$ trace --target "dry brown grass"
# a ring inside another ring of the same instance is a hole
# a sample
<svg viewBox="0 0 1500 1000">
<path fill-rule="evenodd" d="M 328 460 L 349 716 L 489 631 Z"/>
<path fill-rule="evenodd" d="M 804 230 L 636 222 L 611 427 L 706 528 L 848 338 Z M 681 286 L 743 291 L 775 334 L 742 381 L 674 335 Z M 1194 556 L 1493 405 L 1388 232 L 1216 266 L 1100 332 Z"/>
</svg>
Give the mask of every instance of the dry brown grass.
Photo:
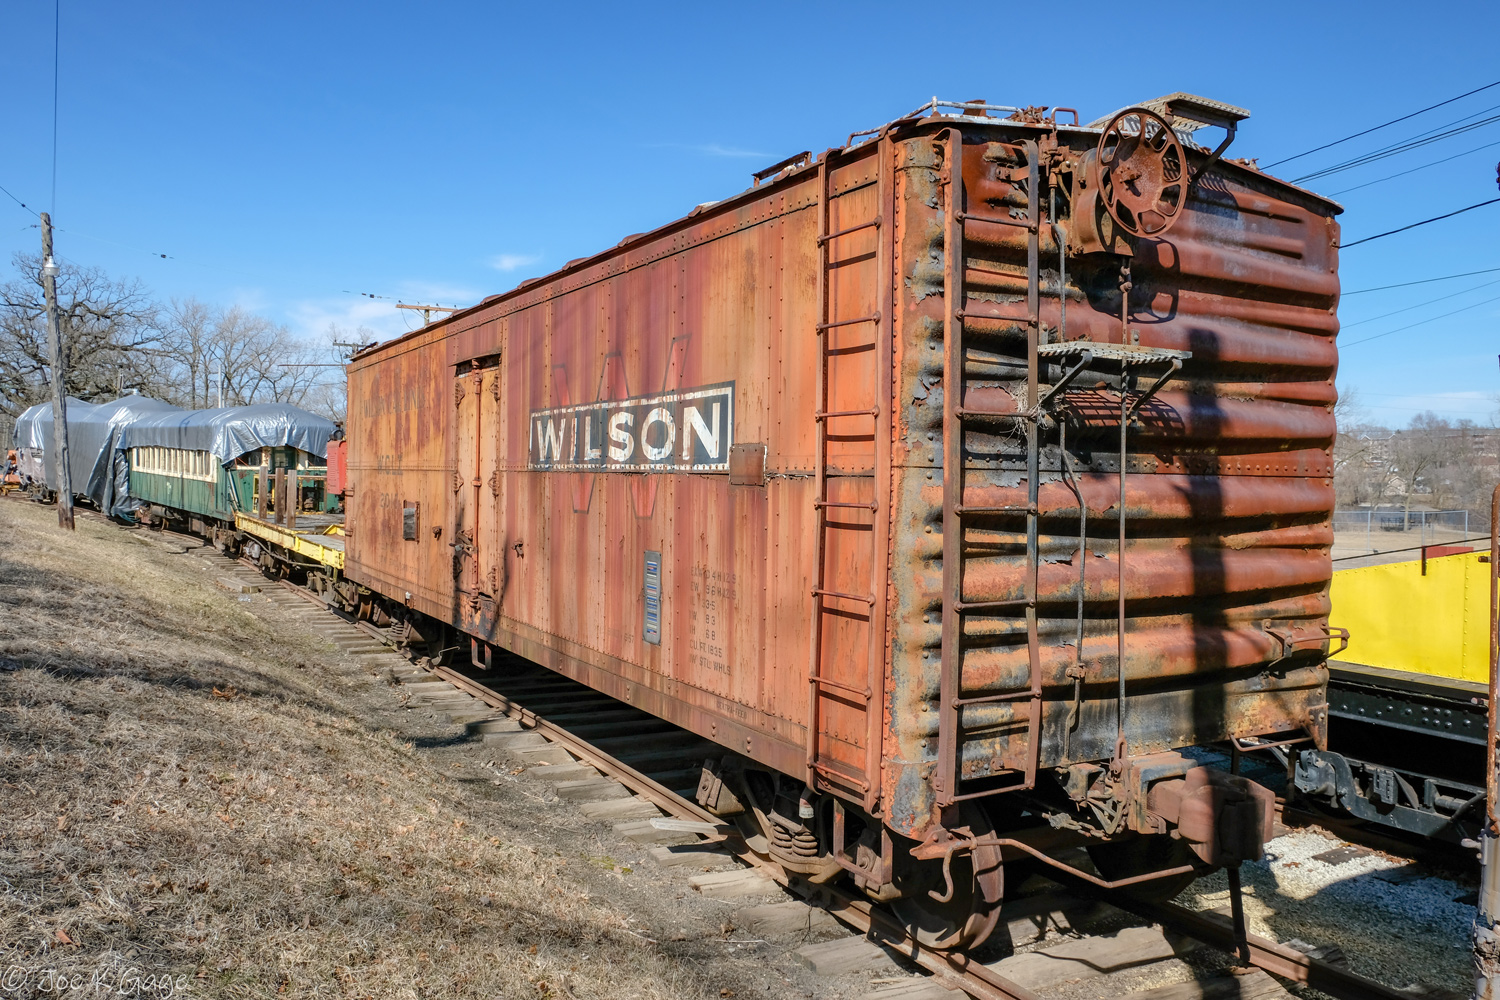
<svg viewBox="0 0 1500 1000">
<path fill-rule="evenodd" d="M 41 994 L 47 969 L 103 980 L 142 995 L 166 995 L 127 975 L 171 976 L 185 995 L 236 997 L 678 997 L 719 993 L 625 929 L 626 914 L 589 896 L 581 862 L 506 838 L 506 826 L 488 821 L 481 792 L 500 794 L 490 781 L 463 783 L 442 772 L 393 729 L 369 725 L 371 698 L 394 699 L 358 666 L 340 665 L 310 635 L 277 635 L 272 624 L 214 588 L 198 556 L 169 554 L 135 533 L 92 519 L 79 521 L 76 536 L 57 531 L 53 510 L 0 500 L 0 928 L 0 996 Z"/>
</svg>

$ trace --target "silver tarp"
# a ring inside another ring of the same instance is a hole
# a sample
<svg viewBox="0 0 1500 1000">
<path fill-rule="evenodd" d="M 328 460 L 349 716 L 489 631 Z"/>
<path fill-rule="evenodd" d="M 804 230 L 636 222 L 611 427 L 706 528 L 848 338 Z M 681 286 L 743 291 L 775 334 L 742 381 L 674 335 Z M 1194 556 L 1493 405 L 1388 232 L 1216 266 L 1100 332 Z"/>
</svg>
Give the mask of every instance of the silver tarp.
<svg viewBox="0 0 1500 1000">
<path fill-rule="evenodd" d="M 336 426 L 330 421 L 289 404 L 279 403 L 204 410 L 183 410 L 162 401 L 140 396 L 127 396 L 106 404 L 92 404 L 70 398 L 67 403 L 70 466 L 74 492 L 88 497 L 104 511 L 122 516 L 130 512 L 126 451 L 132 447 L 154 446 L 209 452 L 222 466 L 259 447 L 291 447 L 326 459 L 328 442 Z M 55 490 L 57 480 L 50 461 L 43 458 L 52 450 L 52 407 L 50 402 L 29 408 L 16 419 L 15 445 L 21 452 L 21 471 Z"/>
<path fill-rule="evenodd" d="M 89 497 L 101 510 L 112 512 L 128 498 L 129 469 L 120 450 L 122 430 L 141 418 L 183 411 L 167 402 L 143 396 L 126 396 L 108 403 L 92 404 L 69 397 L 67 407 L 69 466 L 74 494 Z M 58 477 L 51 455 L 53 447 L 53 405 L 49 402 L 28 409 L 16 419 L 15 444 L 21 454 L 20 471 L 56 490 Z"/>
<path fill-rule="evenodd" d="M 287 403 L 272 403 L 228 408 L 169 412 L 146 415 L 128 425 L 120 443 L 121 448 L 155 446 L 210 452 L 222 466 L 250 451 L 263 447 L 291 447 L 326 459 L 328 441 L 336 428 L 333 422 Z"/>
</svg>

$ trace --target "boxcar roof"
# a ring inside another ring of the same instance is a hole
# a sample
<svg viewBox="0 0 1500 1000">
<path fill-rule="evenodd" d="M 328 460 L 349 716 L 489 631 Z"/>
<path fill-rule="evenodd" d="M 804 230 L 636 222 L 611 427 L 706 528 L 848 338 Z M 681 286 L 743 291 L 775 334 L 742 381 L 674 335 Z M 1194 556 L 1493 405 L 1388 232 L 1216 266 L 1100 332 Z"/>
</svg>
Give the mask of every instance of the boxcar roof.
<svg viewBox="0 0 1500 1000">
<path fill-rule="evenodd" d="M 891 131 L 947 126 L 956 123 L 981 125 L 989 128 L 1028 131 L 1056 131 L 1061 134 L 1098 136 L 1104 130 L 1095 122 L 1088 125 L 1063 125 L 1050 121 L 1026 121 L 1027 109 L 982 105 L 977 102 L 942 102 L 935 98 L 909 115 L 889 122 L 879 128 L 853 133 L 845 146 L 831 148 L 817 157 L 806 154 L 790 157 L 785 168 L 763 179 L 758 174 L 756 184 L 724 199 L 699 205 L 687 214 L 648 231 L 627 236 L 613 246 L 584 257 L 573 259 L 554 271 L 524 281 L 508 291 L 487 296 L 478 303 L 411 332 L 369 347 L 351 357 L 352 364 L 381 354 L 419 334 L 469 318 L 477 312 L 517 296 L 538 285 L 584 269 L 684 227 L 701 222 L 705 215 L 727 212 L 746 201 L 761 197 L 782 183 L 816 168 L 817 163 L 833 152 L 849 152 Z M 1253 186 L 1270 185 L 1321 205 L 1331 215 L 1342 214 L 1343 206 L 1331 199 L 1261 171 L 1244 160 L 1219 159 L 1213 166 Z M 1002 118 L 981 114 L 945 114 L 938 111 L 940 107 L 960 109 L 977 107 L 981 109 L 998 108 L 1015 113 L 1012 117 Z M 1205 155 L 1203 148 L 1188 138 L 1187 144 L 1197 156 Z M 1250 113 L 1219 102 L 1206 102 L 1237 111 L 1245 118 Z M 1170 97 L 1135 105 L 1149 108 L 1167 101 Z M 1171 97 L 1189 97 L 1193 95 L 1176 94 Z"/>
</svg>

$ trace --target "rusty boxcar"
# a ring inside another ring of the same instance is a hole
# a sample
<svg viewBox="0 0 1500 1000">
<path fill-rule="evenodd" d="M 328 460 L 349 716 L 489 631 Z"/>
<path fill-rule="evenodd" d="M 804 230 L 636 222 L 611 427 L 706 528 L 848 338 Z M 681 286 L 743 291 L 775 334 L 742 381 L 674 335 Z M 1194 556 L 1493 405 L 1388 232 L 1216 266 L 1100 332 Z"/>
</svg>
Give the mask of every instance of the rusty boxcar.
<svg viewBox="0 0 1500 1000">
<path fill-rule="evenodd" d="M 1007 864 L 1056 864 L 1060 848 L 1090 846 L 1095 880 L 1178 888 L 1197 871 L 1258 856 L 1271 820 L 1271 793 L 1178 751 L 1231 738 L 1241 747 L 1324 742 L 1337 279 L 1338 206 L 1192 140 L 1200 125 L 1232 132 L 1245 111 L 1180 93 L 1081 127 L 1074 113 L 938 102 L 816 157 L 802 153 L 756 176 L 753 188 L 356 357 L 349 367 L 348 573 L 394 616 L 460 631 L 478 663 L 491 645 L 524 656 L 711 739 L 725 749 L 705 770 L 699 800 L 740 824 L 753 846 L 811 880 L 849 877 L 936 946 L 974 944 L 994 926 Z"/>
</svg>

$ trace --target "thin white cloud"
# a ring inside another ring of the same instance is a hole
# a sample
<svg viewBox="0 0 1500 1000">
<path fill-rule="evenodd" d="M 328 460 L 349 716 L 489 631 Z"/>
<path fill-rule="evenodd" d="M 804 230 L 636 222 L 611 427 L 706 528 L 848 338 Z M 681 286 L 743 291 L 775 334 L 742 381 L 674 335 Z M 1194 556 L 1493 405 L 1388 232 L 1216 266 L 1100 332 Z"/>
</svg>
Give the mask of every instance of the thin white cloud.
<svg viewBox="0 0 1500 1000">
<path fill-rule="evenodd" d="M 745 158 L 768 159 L 770 155 L 758 151 L 738 149 L 712 144 L 689 147 L 708 156 L 732 158 Z"/>
<path fill-rule="evenodd" d="M 540 254 L 529 254 L 503 253 L 491 257 L 489 261 L 490 266 L 501 272 L 510 272 L 539 262 L 542 258 Z"/>
<path fill-rule="evenodd" d="M 700 144 L 666 143 L 646 143 L 644 148 L 666 148 L 682 150 L 708 156 L 726 158 L 741 158 L 767 160 L 772 159 L 771 155 L 763 152 L 724 146 L 716 143 Z"/>
<path fill-rule="evenodd" d="M 320 343 L 325 338 L 330 324 L 349 332 L 365 326 L 383 340 L 407 332 L 408 326 L 402 313 L 394 308 L 395 302 L 364 299 L 346 300 L 303 300 L 294 304 L 287 311 L 290 319 L 289 326 L 294 334 L 301 339 Z"/>
</svg>

